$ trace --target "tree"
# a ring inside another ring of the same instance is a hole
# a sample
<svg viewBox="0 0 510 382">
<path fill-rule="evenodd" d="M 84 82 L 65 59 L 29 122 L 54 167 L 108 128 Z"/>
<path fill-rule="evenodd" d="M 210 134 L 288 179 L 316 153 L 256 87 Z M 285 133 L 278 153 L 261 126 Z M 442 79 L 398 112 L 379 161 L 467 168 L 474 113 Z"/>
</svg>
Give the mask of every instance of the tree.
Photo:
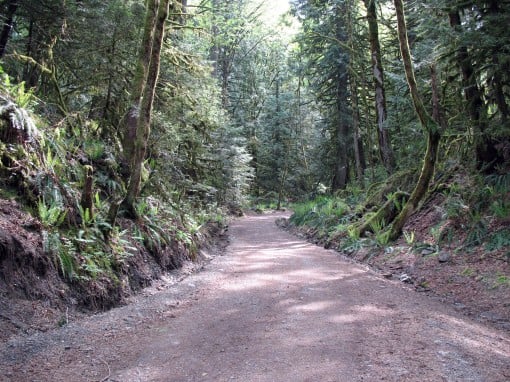
<svg viewBox="0 0 510 382">
<path fill-rule="evenodd" d="M 3 4 L 2 4 L 1 8 L 6 8 L 6 10 L 1 13 L 5 13 L 5 19 L 2 30 L 0 34 L 0 59 L 4 56 L 7 44 L 8 41 L 14 26 L 14 16 L 16 12 L 19 5 L 17 0 L 10 0 Z"/>
<path fill-rule="evenodd" d="M 349 88 L 351 97 L 353 125 L 353 142 L 356 176 L 358 181 L 362 185 L 364 173 L 366 167 L 363 143 L 361 138 L 360 131 L 361 119 L 359 101 L 359 85 L 355 74 L 353 74 L 354 70 L 353 65 L 354 58 L 353 52 L 355 52 L 356 37 L 354 33 L 354 24 L 353 15 L 355 8 L 355 1 L 349 1 L 347 4 L 347 24 L 349 44 L 351 54 L 350 75 Z"/>
<path fill-rule="evenodd" d="M 376 0 L 363 0 L 367 11 L 368 32 L 368 36 L 370 44 L 371 54 L 372 69 L 375 93 L 375 104 L 376 116 L 377 134 L 379 146 L 379 151 L 382 162 L 388 173 L 392 173 L 395 166 L 395 161 L 388 131 L 387 120 L 386 92 L 385 87 L 384 72 L 382 62 L 382 57 L 379 39 L 379 34 L 376 7 Z"/>
<path fill-rule="evenodd" d="M 419 94 L 414 72 L 408 40 L 407 29 L 404 13 L 404 6 L 402 0 L 394 0 L 398 26 L 398 34 L 404 69 L 415 111 L 417 115 L 423 130 L 427 137 L 427 147 L 419 179 L 409 199 L 402 210 L 392 224 L 389 236 L 390 240 L 396 240 L 400 235 L 403 227 L 408 218 L 416 209 L 426 193 L 430 182 L 433 176 L 437 159 L 440 137 L 440 126 L 428 113 Z"/>
<path fill-rule="evenodd" d="M 504 161 L 502 151 L 497 149 L 498 144 L 509 140 L 507 116 L 508 112 L 507 97 L 503 84 L 508 82 L 508 77 L 504 79 L 507 65 L 500 59 L 509 53 L 506 42 L 509 37 L 508 30 L 503 28 L 510 12 L 508 4 L 501 4 L 496 1 L 469 1 L 467 2 L 454 2 L 448 9 L 448 16 L 452 29 L 456 32 L 457 38 L 455 42 L 456 60 L 460 71 L 462 88 L 465 100 L 465 107 L 468 113 L 473 130 L 475 159 L 479 168 L 489 172 L 493 171 L 496 165 Z M 492 118 L 490 110 L 494 105 L 501 119 L 497 122 Z"/>
<path fill-rule="evenodd" d="M 142 170 L 148 143 L 153 103 L 159 72 L 161 51 L 164 38 L 165 24 L 169 11 L 170 0 L 148 0 L 143 39 L 140 46 L 137 69 L 130 107 L 124 123 L 124 137 L 123 146 L 125 158 L 129 158 L 129 177 L 126 196 L 123 202 L 130 215 L 136 216 L 135 202 L 140 192 L 142 177 Z"/>
<path fill-rule="evenodd" d="M 299 37 L 302 53 L 308 57 L 308 76 L 321 108 L 327 128 L 328 143 L 323 152 L 326 157 L 321 159 L 329 166 L 329 183 L 333 191 L 345 188 L 348 182 L 349 176 L 350 153 L 352 149 L 352 112 L 349 101 L 349 68 L 350 53 L 348 49 L 348 36 L 346 27 L 348 7 L 344 1 L 331 1 L 319 2 L 301 1 L 296 3 L 295 13 L 303 22 L 303 31 Z"/>
</svg>

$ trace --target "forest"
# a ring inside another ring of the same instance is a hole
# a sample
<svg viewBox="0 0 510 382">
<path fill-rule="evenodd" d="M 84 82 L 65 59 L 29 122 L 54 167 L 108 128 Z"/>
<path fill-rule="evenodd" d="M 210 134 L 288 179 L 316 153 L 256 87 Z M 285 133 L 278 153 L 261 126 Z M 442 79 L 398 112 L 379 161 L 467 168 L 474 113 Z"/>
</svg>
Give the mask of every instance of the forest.
<svg viewBox="0 0 510 382">
<path fill-rule="evenodd" d="M 73 295 L 79 305 L 101 310 L 115 305 L 124 295 L 148 285 L 163 273 L 200 256 L 201 246 L 224 231 L 230 215 L 242 215 L 243 210 L 291 209 L 294 213 L 287 224 L 302 230 L 322 244 L 350 254 L 368 247 L 383 250 L 397 241 L 429 246 L 435 254 L 442 248 L 466 252 L 478 250 L 499 260 L 507 269 L 510 256 L 510 0 L 292 0 L 279 15 L 280 3 L 258 0 L 4 0 L 0 2 L 0 247 L 2 291 L 34 299 L 56 294 L 66 301 Z M 428 242 L 408 225 L 422 211 L 434 212 L 435 221 L 425 227 Z M 52 274 L 64 287 L 35 283 L 39 276 Z M 498 275 L 499 284 L 510 285 L 508 276 Z"/>
</svg>

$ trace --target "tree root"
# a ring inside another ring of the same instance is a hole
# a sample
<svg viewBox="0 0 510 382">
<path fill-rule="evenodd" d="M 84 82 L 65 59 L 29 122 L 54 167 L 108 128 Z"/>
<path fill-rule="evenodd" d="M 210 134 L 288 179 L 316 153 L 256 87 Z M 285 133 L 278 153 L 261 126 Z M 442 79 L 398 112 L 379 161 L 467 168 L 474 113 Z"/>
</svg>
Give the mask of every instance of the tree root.
<svg viewBox="0 0 510 382">
<path fill-rule="evenodd" d="M 374 213 L 367 214 L 367 217 L 364 219 L 357 225 L 356 230 L 358 236 L 364 236 L 366 232 L 374 232 L 374 227 L 378 225 L 385 226 L 392 222 L 397 215 L 407 199 L 409 198 L 409 194 L 407 192 L 397 191 Z"/>
</svg>

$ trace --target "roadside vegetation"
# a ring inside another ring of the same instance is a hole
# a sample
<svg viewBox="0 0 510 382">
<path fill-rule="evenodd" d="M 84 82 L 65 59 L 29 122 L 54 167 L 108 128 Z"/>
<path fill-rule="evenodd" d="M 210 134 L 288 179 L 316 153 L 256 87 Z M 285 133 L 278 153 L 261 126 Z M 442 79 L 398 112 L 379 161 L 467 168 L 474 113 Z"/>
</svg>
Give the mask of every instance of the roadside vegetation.
<svg viewBox="0 0 510 382">
<path fill-rule="evenodd" d="M 462 174 L 457 170 L 444 181 L 444 178 L 432 184 L 431 190 L 413 220 L 408 230 L 404 229 L 402 237 L 408 245 L 418 247 L 424 243 L 417 242 L 417 238 L 426 236 L 430 239 L 425 243 L 438 249 L 443 246 L 458 253 L 468 253 L 475 248 L 482 247 L 489 256 L 498 253 L 502 259 L 510 260 L 508 249 L 510 234 L 507 223 L 510 218 L 510 208 L 506 201 L 510 179 L 508 174 L 497 176 L 473 177 L 466 173 Z M 388 204 L 388 210 L 394 210 L 393 214 L 398 214 L 402 209 L 403 203 L 392 193 L 386 195 L 386 200 L 371 206 L 368 201 L 382 198 L 381 191 L 386 188 L 386 184 L 382 183 L 370 189 L 370 194 L 359 189 L 348 189 L 334 196 L 322 195 L 308 201 L 294 204 L 290 207 L 294 213 L 288 221 L 291 225 L 305 229 L 313 237 L 325 245 L 350 254 L 355 247 L 371 246 L 383 248 L 395 244 L 387 237 L 388 222 L 383 218 L 378 219 L 379 205 Z M 425 213 L 433 213 L 435 217 L 434 221 L 426 220 L 420 226 L 419 217 Z M 420 232 L 409 230 L 413 227 Z"/>
</svg>

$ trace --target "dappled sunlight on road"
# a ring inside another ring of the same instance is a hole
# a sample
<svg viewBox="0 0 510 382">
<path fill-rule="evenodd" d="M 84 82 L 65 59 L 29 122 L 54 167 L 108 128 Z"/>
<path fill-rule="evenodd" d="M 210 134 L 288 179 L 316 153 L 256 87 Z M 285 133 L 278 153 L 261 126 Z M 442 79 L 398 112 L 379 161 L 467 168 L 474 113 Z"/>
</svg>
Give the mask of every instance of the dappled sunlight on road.
<svg viewBox="0 0 510 382">
<path fill-rule="evenodd" d="M 510 338 L 504 338 L 490 330 L 486 327 L 482 325 L 469 322 L 447 315 L 442 315 L 438 314 L 437 316 L 442 322 L 447 323 L 448 327 L 453 328 L 446 337 L 446 340 L 452 343 L 455 343 L 468 349 L 472 349 L 473 352 L 486 352 L 508 358 L 510 355 L 509 351 L 510 345 Z"/>
<path fill-rule="evenodd" d="M 217 266 L 212 266 L 209 272 L 219 278 L 218 284 L 202 295 L 199 301 L 167 324 L 167 329 L 154 331 L 151 345 L 138 355 L 137 364 L 117 371 L 112 381 L 259 381 L 329 381 L 333 382 L 400 381 L 432 382 L 442 381 L 500 382 L 502 364 L 510 367 L 510 340 L 478 324 L 456 315 L 441 304 L 366 272 L 363 268 L 343 261 L 332 252 L 298 240 L 283 232 L 277 231 L 269 216 L 251 216 L 232 224 L 232 244 Z"/>
<path fill-rule="evenodd" d="M 390 309 L 382 309 L 378 307 L 371 305 L 360 306 L 351 308 L 349 312 L 331 316 L 329 320 L 336 323 L 352 323 L 361 320 L 367 320 L 367 314 L 370 320 L 379 320 L 385 317 L 390 315 L 395 314 L 395 311 Z"/>
<path fill-rule="evenodd" d="M 324 310 L 333 306 L 335 306 L 335 302 L 333 301 L 316 301 L 314 302 L 297 304 L 288 310 L 289 313 L 296 312 L 308 312 Z"/>
</svg>

